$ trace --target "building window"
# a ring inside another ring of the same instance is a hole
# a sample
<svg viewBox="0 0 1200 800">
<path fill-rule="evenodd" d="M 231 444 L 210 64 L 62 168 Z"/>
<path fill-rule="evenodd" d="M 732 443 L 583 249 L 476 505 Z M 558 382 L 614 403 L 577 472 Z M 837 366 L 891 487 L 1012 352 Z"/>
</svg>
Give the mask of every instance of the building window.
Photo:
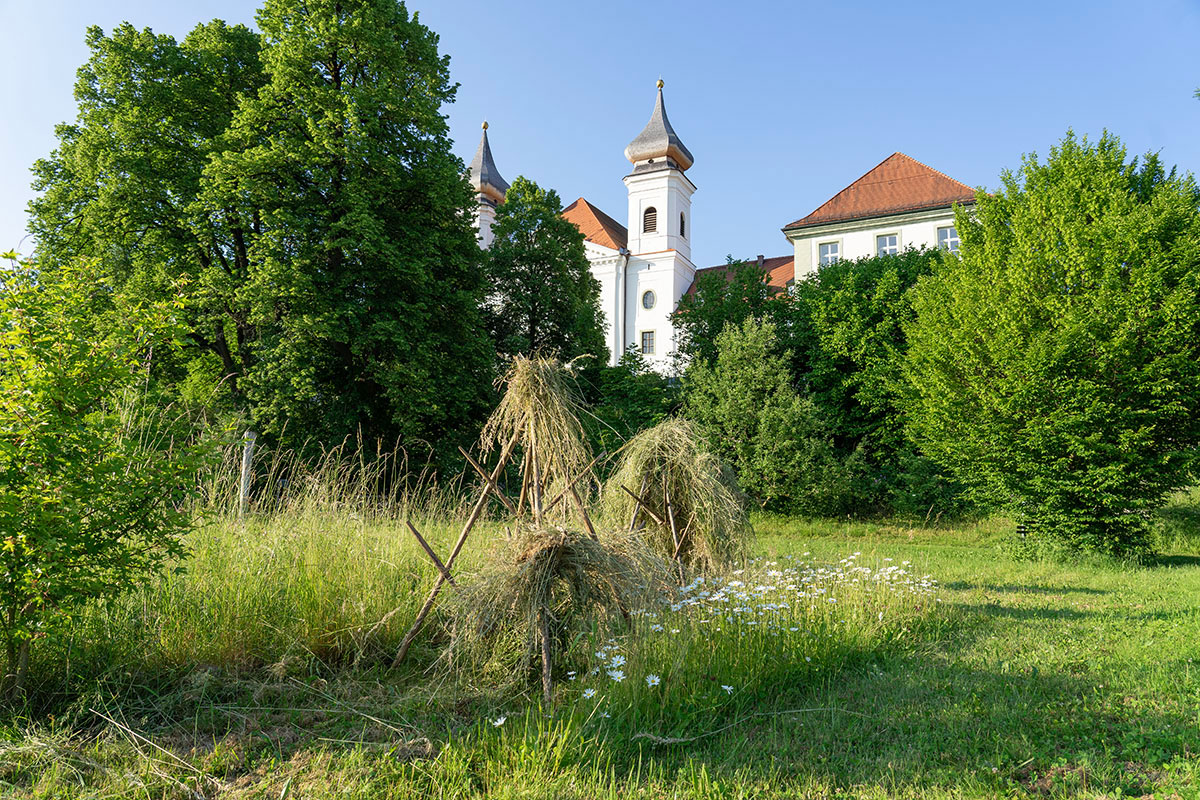
<svg viewBox="0 0 1200 800">
<path fill-rule="evenodd" d="M 680 238 L 686 238 L 686 225 L 684 213 L 680 213 Z"/>
<path fill-rule="evenodd" d="M 644 355 L 651 355 L 655 354 L 655 331 L 643 331 L 641 334 L 641 353 Z"/>
<path fill-rule="evenodd" d="M 655 306 L 656 296 L 652 290 L 648 290 L 642 294 L 642 304 L 643 308 L 648 310 L 653 308 Z"/>
<path fill-rule="evenodd" d="M 657 210 L 653 207 L 649 207 L 644 211 L 643 220 L 643 233 L 653 233 L 657 231 Z"/>
<path fill-rule="evenodd" d="M 899 251 L 897 234 L 890 234 L 877 236 L 877 256 L 890 255 L 896 255 Z"/>
<path fill-rule="evenodd" d="M 948 226 L 937 228 L 937 242 L 939 247 L 955 254 L 959 250 L 960 242 L 955 226 Z"/>
<path fill-rule="evenodd" d="M 839 260 L 840 246 L 840 242 L 831 242 L 818 245 L 818 256 L 819 254 L 818 265 L 823 266 L 835 263 Z"/>
</svg>

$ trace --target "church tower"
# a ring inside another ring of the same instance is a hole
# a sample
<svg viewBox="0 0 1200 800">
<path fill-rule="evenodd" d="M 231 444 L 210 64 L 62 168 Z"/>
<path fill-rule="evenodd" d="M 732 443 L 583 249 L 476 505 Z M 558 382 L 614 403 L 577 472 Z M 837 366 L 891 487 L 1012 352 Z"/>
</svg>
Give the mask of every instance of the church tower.
<svg viewBox="0 0 1200 800">
<path fill-rule="evenodd" d="M 684 175 L 694 162 L 692 155 L 672 128 L 665 110 L 663 96 L 663 81 L 659 79 L 656 103 L 649 121 L 643 130 L 625 149 L 625 156 L 633 165 L 633 171 L 623 179 L 628 191 L 629 250 L 634 256 L 673 250 L 690 263 L 691 196 L 697 187 Z"/>
<path fill-rule="evenodd" d="M 501 177 L 494 163 L 488 138 L 488 124 L 485 120 L 482 124 L 482 137 L 478 148 L 469 168 L 469 180 L 476 192 L 475 222 L 481 249 L 488 249 L 493 240 L 492 228 L 495 218 L 495 207 L 504 201 L 509 184 Z"/>
<path fill-rule="evenodd" d="M 631 349 L 638 351 L 658 371 L 668 375 L 675 367 L 676 335 L 670 316 L 693 281 L 696 269 L 691 260 L 690 243 L 693 230 L 691 215 L 691 197 L 696 188 L 685 173 L 693 164 L 693 156 L 672 128 L 666 113 L 663 96 L 663 82 L 659 79 L 656 102 L 649 122 L 625 150 L 625 156 L 633 165 L 632 172 L 623 179 L 628 191 L 628 258 L 616 291 L 623 302 L 616 319 L 624 321 L 615 357 Z"/>
</svg>

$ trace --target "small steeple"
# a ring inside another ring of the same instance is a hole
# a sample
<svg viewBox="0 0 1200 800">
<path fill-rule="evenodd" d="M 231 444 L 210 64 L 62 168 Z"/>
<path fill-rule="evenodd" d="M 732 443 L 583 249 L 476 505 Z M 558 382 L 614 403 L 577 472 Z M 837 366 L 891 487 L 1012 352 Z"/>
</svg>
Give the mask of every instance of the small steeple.
<svg viewBox="0 0 1200 800">
<path fill-rule="evenodd" d="M 666 158 L 682 171 L 686 171 L 694 162 L 693 156 L 673 130 L 666 113 L 663 98 L 663 82 L 660 77 L 657 83 L 657 100 L 649 122 L 642 131 L 625 149 L 625 157 L 636 166 L 653 159 Z"/>
<path fill-rule="evenodd" d="M 488 124 L 485 120 L 482 124 L 482 137 L 478 148 L 469 168 L 469 181 L 476 191 L 494 204 L 503 202 L 509 185 L 500 175 L 493 159 L 487 134 Z"/>
</svg>

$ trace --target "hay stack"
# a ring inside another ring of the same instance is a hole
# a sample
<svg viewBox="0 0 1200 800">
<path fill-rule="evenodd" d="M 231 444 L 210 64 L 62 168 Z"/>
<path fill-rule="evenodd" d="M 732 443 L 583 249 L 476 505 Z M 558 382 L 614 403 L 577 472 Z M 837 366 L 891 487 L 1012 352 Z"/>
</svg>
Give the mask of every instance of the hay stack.
<svg viewBox="0 0 1200 800">
<path fill-rule="evenodd" d="M 583 427 L 579 420 L 582 402 L 570 379 L 569 367 L 554 358 L 517 356 L 499 383 L 503 388 L 503 398 L 483 429 L 481 443 L 485 452 L 495 449 L 515 437 L 524 454 L 522 495 L 517 506 L 532 509 L 536 520 L 546 495 L 556 493 L 588 469 L 591 459 Z M 583 500 L 587 498 L 590 481 L 581 481 L 573 487 Z M 561 517 L 570 507 L 564 504 L 558 512 Z"/>
<path fill-rule="evenodd" d="M 638 537 L 620 533 L 596 538 L 559 526 L 520 525 L 512 537 L 499 541 L 486 560 L 483 569 L 454 594 L 450 610 L 452 642 L 448 652 L 449 664 L 492 679 L 523 681 L 534 675 L 535 665 L 540 665 L 544 702 L 550 703 L 554 652 L 560 652 L 577 632 L 629 615 L 629 610 L 640 605 L 651 589 L 661 586 L 662 567 L 645 549 Z"/>
<path fill-rule="evenodd" d="M 611 524 L 625 524 L 641 531 L 651 549 L 665 558 L 674 558 L 677 549 L 679 562 L 701 570 L 724 566 L 745 555 L 752 533 L 744 499 L 731 472 L 705 446 L 699 431 L 692 423 L 681 419 L 670 419 L 640 433 L 625 445 L 619 467 L 604 486 L 603 497 L 606 516 Z M 657 520 L 639 506 L 628 492 L 638 493 Z M 671 528 L 669 516 L 674 518 L 675 530 Z"/>
</svg>

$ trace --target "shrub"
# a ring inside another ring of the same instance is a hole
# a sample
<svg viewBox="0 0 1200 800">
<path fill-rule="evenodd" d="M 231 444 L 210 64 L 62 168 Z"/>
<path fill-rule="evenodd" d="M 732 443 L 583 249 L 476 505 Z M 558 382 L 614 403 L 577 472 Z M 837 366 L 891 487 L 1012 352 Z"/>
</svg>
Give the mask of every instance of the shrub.
<svg viewBox="0 0 1200 800">
<path fill-rule="evenodd" d="M 913 387 L 911 428 L 924 448 L 982 495 L 1007 505 L 1024 520 L 1027 537 L 1039 549 L 1089 550 L 1120 557 L 1137 556 L 1147 551 L 1150 512 L 1190 479 L 1200 438 L 1200 218 L 1194 181 L 1166 173 L 1155 156 L 1129 162 L 1119 141 L 1106 133 L 1095 145 L 1069 134 L 1043 164 L 1030 155 L 1016 174 L 1006 173 L 996 195 L 980 194 L 974 212 L 957 211 L 956 222 L 963 243 L 958 257 L 950 257 L 917 289 L 906 371 Z"/>
<path fill-rule="evenodd" d="M 139 390 L 153 348 L 173 339 L 172 320 L 166 306 L 128 307 L 109 302 L 108 287 L 73 269 L 62 269 L 53 281 L 39 285 L 33 265 L 17 264 L 4 275 L 0 303 L 0 532 L 0 632 L 5 646 L 4 694 L 13 699 L 22 689 L 33 640 L 47 635 L 85 601 L 114 596 L 160 570 L 185 552 L 181 537 L 192 525 L 188 500 L 196 489 L 196 473 L 209 449 L 188 441 L 189 430 L 177 427 L 166 412 L 149 407 Z"/>
<path fill-rule="evenodd" d="M 685 387 L 685 414 L 701 426 L 714 453 L 733 467 L 742 489 L 765 506 L 815 513 L 836 513 L 838 499 L 845 496 L 846 465 L 836 457 L 827 424 L 810 398 L 801 397 L 792 386 L 789 368 L 790 353 L 777 351 L 775 324 L 748 319 L 739 326 L 728 325 L 716 340 L 717 353 L 713 366 L 698 362 L 687 372 Z"/>
</svg>

